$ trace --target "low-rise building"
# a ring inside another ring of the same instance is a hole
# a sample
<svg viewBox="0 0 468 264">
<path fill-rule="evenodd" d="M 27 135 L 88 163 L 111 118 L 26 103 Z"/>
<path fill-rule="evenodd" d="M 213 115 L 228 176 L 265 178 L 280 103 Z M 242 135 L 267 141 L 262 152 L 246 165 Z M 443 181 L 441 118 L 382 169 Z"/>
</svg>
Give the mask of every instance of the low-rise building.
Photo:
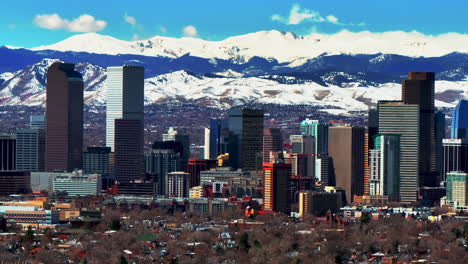
<svg viewBox="0 0 468 264">
<path fill-rule="evenodd" d="M 7 225 L 18 225 L 25 229 L 30 226 L 36 229 L 45 227 L 52 226 L 59 223 L 59 212 L 54 210 L 46 210 L 32 206 L 0 206 L 0 215 L 3 215 L 6 221 Z"/>
<path fill-rule="evenodd" d="M 99 174 L 84 174 L 80 171 L 76 171 L 72 173 L 64 173 L 54 176 L 52 184 L 52 188 L 54 192 L 60 191 L 61 192 L 66 192 L 70 196 L 80 196 L 97 195 L 101 194 L 102 190 L 102 186 L 101 177 Z"/>
<path fill-rule="evenodd" d="M 188 204 L 189 202 L 189 211 L 194 214 L 201 215 L 212 215 L 224 212 L 224 211 L 227 206 L 227 200 L 225 199 L 214 199 L 204 198 L 200 198 L 198 199 L 189 199 Z"/>
</svg>

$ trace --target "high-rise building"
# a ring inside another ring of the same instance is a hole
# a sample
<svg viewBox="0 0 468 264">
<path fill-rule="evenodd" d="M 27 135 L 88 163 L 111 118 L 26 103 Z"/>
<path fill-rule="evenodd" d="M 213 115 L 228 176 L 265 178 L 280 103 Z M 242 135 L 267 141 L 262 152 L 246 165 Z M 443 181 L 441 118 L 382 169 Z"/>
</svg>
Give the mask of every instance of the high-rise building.
<svg viewBox="0 0 468 264">
<path fill-rule="evenodd" d="M 231 165 L 236 168 L 241 168 L 248 171 L 253 171 L 260 170 L 263 158 L 262 152 L 263 142 L 263 120 L 264 114 L 263 110 L 245 108 L 243 109 L 229 109 L 229 129 L 238 139 L 238 154 L 239 160 L 234 164 Z"/>
<path fill-rule="evenodd" d="M 205 126 L 204 131 L 204 151 L 203 158 L 206 159 L 210 159 L 210 128 L 206 128 Z"/>
<path fill-rule="evenodd" d="M 270 152 L 275 152 L 282 151 L 283 147 L 283 143 L 281 131 L 279 128 L 266 128 L 268 129 L 264 129 L 263 140 L 263 162 L 270 162 Z"/>
<path fill-rule="evenodd" d="M 370 191 L 370 168 L 369 161 L 370 163 L 369 157 L 370 153 L 369 144 L 369 133 L 365 133 L 364 146 L 364 195 L 369 195 Z"/>
<path fill-rule="evenodd" d="M 375 149 L 370 150 L 370 190 L 369 194 L 373 196 L 386 196 L 391 197 L 394 199 L 398 199 L 399 195 L 400 181 L 400 135 L 381 134 L 377 134 L 374 139 L 375 143 L 374 144 Z"/>
<path fill-rule="evenodd" d="M 445 115 L 444 113 L 439 111 L 435 113 L 435 133 L 436 141 L 435 139 L 436 160 L 437 182 L 436 186 L 440 186 L 440 184 L 444 176 L 442 175 L 443 165 L 444 156 L 443 151 L 443 140 L 445 137 L 446 122 Z"/>
<path fill-rule="evenodd" d="M 83 95 L 84 87 L 82 75 L 74 69 L 74 64 L 55 62 L 49 67 L 47 75 L 46 104 L 46 161 L 45 171 L 71 171 L 82 168 L 83 144 Z"/>
<path fill-rule="evenodd" d="M 210 151 L 210 159 L 215 159 L 220 155 L 227 153 L 228 153 L 226 146 L 227 140 L 223 140 L 225 139 L 223 135 L 224 134 L 229 134 L 228 129 L 228 120 L 226 119 L 211 119 L 210 122 L 210 145 L 209 143 Z"/>
<path fill-rule="evenodd" d="M 326 154 L 320 154 L 317 156 L 315 168 L 316 168 L 316 174 L 315 176 L 318 182 L 323 186 L 333 186 L 336 184 L 335 181 L 334 173 L 333 164 L 332 158 L 330 157 Z"/>
<path fill-rule="evenodd" d="M 418 188 L 423 186 L 420 180 L 419 167 L 418 159 L 419 155 L 419 146 L 420 142 L 419 137 L 419 112 L 419 105 L 413 104 L 406 104 L 400 101 L 379 101 L 378 107 L 379 119 L 379 133 L 384 134 L 391 134 L 400 135 L 400 201 L 406 203 L 415 202 L 418 197 Z"/>
<path fill-rule="evenodd" d="M 468 100 L 462 98 L 452 112 L 451 131 L 451 138 L 464 139 L 468 138 Z"/>
<path fill-rule="evenodd" d="M 457 172 L 455 171 L 447 173 L 447 184 L 446 189 L 447 201 L 456 206 L 454 207 L 463 206 L 468 206 L 468 174 L 464 172 Z"/>
<path fill-rule="evenodd" d="M 322 154 L 327 154 L 328 152 L 328 124 L 322 124 L 317 120 L 311 120 L 307 118 L 301 122 L 300 128 L 301 132 L 302 135 L 311 136 L 315 137 L 316 144 L 315 145 L 315 152 L 313 153 Z"/>
<path fill-rule="evenodd" d="M 435 106 L 434 102 L 435 94 L 435 73 L 431 72 L 410 72 L 408 75 L 408 79 L 403 81 L 402 86 L 402 101 L 407 104 L 419 105 L 420 114 L 419 115 L 420 122 L 419 123 L 419 142 L 420 140 L 418 157 L 419 161 L 420 185 L 425 186 L 437 186 L 436 155 L 436 150 L 435 119 Z"/>
<path fill-rule="evenodd" d="M 189 136 L 187 135 L 180 134 L 175 130 L 171 127 L 170 127 L 167 134 L 163 134 L 163 141 L 161 142 L 175 142 L 176 144 L 180 144 L 181 148 L 180 151 L 175 151 L 181 154 L 181 170 L 183 171 L 187 171 L 188 160 L 190 157 L 190 143 Z M 167 143 L 165 144 L 169 144 L 171 143 Z"/>
<path fill-rule="evenodd" d="M 0 171 L 12 171 L 16 170 L 16 136 L 13 134 L 0 134 Z"/>
<path fill-rule="evenodd" d="M 189 174 L 184 172 L 171 172 L 167 174 L 167 185 L 166 189 L 167 191 L 166 196 L 169 197 L 188 197 L 189 193 Z"/>
<path fill-rule="evenodd" d="M 216 160 L 194 159 L 189 159 L 188 162 L 188 168 L 187 172 L 188 172 L 190 176 L 189 181 L 189 187 L 191 188 L 195 186 L 199 186 L 200 184 L 200 173 L 203 171 L 207 171 L 216 166 Z"/>
<path fill-rule="evenodd" d="M 21 129 L 17 130 L 16 137 L 16 168 L 18 171 L 41 172 L 45 171 L 45 130 L 42 128 L 31 128 L 27 129 Z"/>
<path fill-rule="evenodd" d="M 374 107 L 370 108 L 369 107 L 368 114 L 368 139 L 367 137 L 368 144 L 368 148 L 370 149 L 374 149 L 374 136 L 378 134 L 378 121 L 379 123 L 378 116 L 378 112 L 376 108 Z"/>
<path fill-rule="evenodd" d="M 365 129 L 362 127 L 340 126 L 331 126 L 329 129 L 329 154 L 333 160 L 334 171 L 336 182 L 336 186 L 345 189 L 347 202 L 353 201 L 354 195 L 362 196 L 364 192 L 364 151 Z"/>
<path fill-rule="evenodd" d="M 331 193 L 327 192 L 305 191 L 307 192 L 299 192 L 299 214 L 302 218 L 307 214 L 311 214 L 317 216 L 325 216 L 329 211 L 333 214 L 338 213 L 342 205 L 341 194 L 337 192 Z"/>
<path fill-rule="evenodd" d="M 44 129 L 45 127 L 45 120 L 44 115 L 31 115 L 30 118 L 29 128 L 33 129 L 37 128 L 40 129 Z"/>
<path fill-rule="evenodd" d="M 464 172 L 468 172 L 468 139 L 443 139 L 442 143 L 443 145 L 443 164 L 442 168 L 441 175 L 442 176 L 441 181 L 445 181 L 447 173 L 454 171 Z"/>
<path fill-rule="evenodd" d="M 115 128 L 114 155 L 115 161 L 114 168 L 115 180 L 119 182 L 128 182 L 136 180 L 140 180 L 143 176 L 144 163 L 143 140 L 142 127 L 143 125 L 140 120 L 132 119 L 115 119 Z"/>
<path fill-rule="evenodd" d="M 172 127 L 171 126 L 168 130 L 168 132 L 162 135 L 162 140 L 165 141 L 176 141 L 176 135 L 179 133 Z"/>
<path fill-rule="evenodd" d="M 102 175 L 110 173 L 110 154 L 111 150 L 110 147 L 88 147 L 86 152 L 84 154 L 83 169 L 86 174 L 100 174 Z"/>
<path fill-rule="evenodd" d="M 125 119 L 138 120 L 144 125 L 144 68 L 139 66 L 123 65 L 125 66 L 107 67 L 107 90 L 106 113 L 106 146 L 111 147 L 111 151 L 115 151 L 115 119 Z M 134 135 L 138 138 L 144 138 L 143 125 L 139 130 L 134 132 L 142 135 Z"/>
<path fill-rule="evenodd" d="M 316 163 L 315 146 L 315 137 L 308 135 L 290 135 L 291 145 L 291 153 L 292 158 L 291 162 L 292 166 L 291 197 L 291 201 L 295 203 L 298 199 L 298 195 L 300 191 L 309 190 L 313 190 L 315 187 L 315 174 L 316 172 L 315 167 Z"/>
<path fill-rule="evenodd" d="M 146 173 L 154 175 L 154 181 L 156 182 L 157 186 L 156 194 L 161 195 L 165 195 L 166 193 L 167 173 L 173 172 L 180 171 L 181 166 L 180 153 L 176 153 L 173 149 L 153 149 L 151 152 L 145 155 L 145 161 Z"/>
<path fill-rule="evenodd" d="M 281 212 L 285 214 L 289 214 L 291 210 L 290 199 L 290 195 L 291 165 L 283 162 L 285 161 L 280 161 L 276 163 L 263 163 L 263 177 L 264 181 L 263 194 L 263 204 L 264 210 L 269 211 Z"/>
</svg>

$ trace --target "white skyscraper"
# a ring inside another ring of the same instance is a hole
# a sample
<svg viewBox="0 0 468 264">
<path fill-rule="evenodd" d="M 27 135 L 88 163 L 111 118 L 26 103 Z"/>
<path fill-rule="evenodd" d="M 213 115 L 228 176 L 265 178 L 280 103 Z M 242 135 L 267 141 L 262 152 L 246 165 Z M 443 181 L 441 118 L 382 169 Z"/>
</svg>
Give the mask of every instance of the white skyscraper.
<svg viewBox="0 0 468 264">
<path fill-rule="evenodd" d="M 210 159 L 210 128 L 204 128 L 204 159 Z"/>
<path fill-rule="evenodd" d="M 143 124 L 144 120 L 144 68 L 139 66 L 134 66 L 124 65 L 126 66 L 108 67 L 107 70 L 107 79 L 106 128 L 106 145 L 114 151 L 115 119 L 123 119 L 140 120 Z M 143 135 L 143 126 L 141 132 Z"/>
</svg>

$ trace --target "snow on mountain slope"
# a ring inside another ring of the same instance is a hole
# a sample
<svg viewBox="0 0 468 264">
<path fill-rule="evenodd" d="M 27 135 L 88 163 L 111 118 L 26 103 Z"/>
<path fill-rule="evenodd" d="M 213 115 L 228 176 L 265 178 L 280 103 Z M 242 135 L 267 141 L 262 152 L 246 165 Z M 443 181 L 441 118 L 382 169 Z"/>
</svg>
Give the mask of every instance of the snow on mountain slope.
<svg viewBox="0 0 468 264">
<path fill-rule="evenodd" d="M 308 80 L 299 84 L 286 84 L 273 80 L 256 77 L 244 78 L 211 77 L 195 75 L 186 71 L 178 71 L 145 79 L 145 104 L 187 102 L 216 107 L 226 108 L 247 103 L 298 104 L 310 104 L 329 109 L 323 111 L 331 111 L 344 114 L 353 111 L 367 110 L 368 106 L 375 104 L 380 100 L 400 100 L 401 84 L 397 83 L 385 83 L 372 86 L 362 85 L 358 82 L 343 85 L 337 84 L 319 84 Z M 45 105 L 45 98 L 46 74 L 49 66 L 56 60 L 46 59 L 23 70 L 12 73 L 4 73 L 0 75 L 0 101 L 0 105 Z M 89 105 L 104 105 L 106 97 L 106 73 L 104 68 L 86 63 L 78 63 L 75 68 L 83 75 L 85 86 L 85 103 Z M 453 107 L 461 97 L 468 96 L 468 81 L 436 81 L 436 107 Z M 346 77 L 346 73 L 342 73 L 342 77 Z"/>
<path fill-rule="evenodd" d="M 297 66 L 306 61 L 307 58 L 313 58 L 325 53 L 330 54 L 396 54 L 415 57 L 436 57 L 455 52 L 468 53 L 468 35 L 451 33 L 435 36 L 426 35 L 416 32 L 404 32 L 400 31 L 376 33 L 366 31 L 354 33 L 345 30 L 335 34 L 329 35 L 315 33 L 307 36 L 298 36 L 293 33 L 272 30 L 231 37 L 221 41 L 210 41 L 194 38 L 174 38 L 158 36 L 145 40 L 135 41 L 126 41 L 107 36 L 91 33 L 76 35 L 55 44 L 37 47 L 31 50 L 44 50 L 48 49 L 62 51 L 70 51 L 109 54 L 132 54 L 150 56 L 160 56 L 176 58 L 189 53 L 193 56 L 205 58 L 213 58 L 226 59 L 241 63 L 247 62 L 251 58 L 255 56 L 266 58 L 273 58 L 281 62 L 293 63 L 290 66 Z"/>
</svg>

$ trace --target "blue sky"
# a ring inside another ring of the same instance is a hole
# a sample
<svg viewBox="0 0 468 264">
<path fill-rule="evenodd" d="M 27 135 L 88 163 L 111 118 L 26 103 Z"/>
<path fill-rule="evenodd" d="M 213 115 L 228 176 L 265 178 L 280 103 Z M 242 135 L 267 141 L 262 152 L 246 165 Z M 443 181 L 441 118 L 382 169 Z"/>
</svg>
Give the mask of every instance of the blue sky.
<svg viewBox="0 0 468 264">
<path fill-rule="evenodd" d="M 54 43 L 81 32 L 96 32 L 126 40 L 148 38 L 155 35 L 161 35 L 173 37 L 192 36 L 210 40 L 220 40 L 230 36 L 244 34 L 264 30 L 278 30 L 295 32 L 300 35 L 307 35 L 313 32 L 332 34 L 345 29 L 351 31 L 362 31 L 367 30 L 375 32 L 394 31 L 418 31 L 425 34 L 436 35 L 451 32 L 468 33 L 468 1 L 462 0 L 313 0 L 306 1 L 270 0 L 170 0 L 81 0 L 77 1 L 55 0 L 2 0 L 2 7 L 0 11 L 0 45 L 31 47 Z"/>
</svg>

